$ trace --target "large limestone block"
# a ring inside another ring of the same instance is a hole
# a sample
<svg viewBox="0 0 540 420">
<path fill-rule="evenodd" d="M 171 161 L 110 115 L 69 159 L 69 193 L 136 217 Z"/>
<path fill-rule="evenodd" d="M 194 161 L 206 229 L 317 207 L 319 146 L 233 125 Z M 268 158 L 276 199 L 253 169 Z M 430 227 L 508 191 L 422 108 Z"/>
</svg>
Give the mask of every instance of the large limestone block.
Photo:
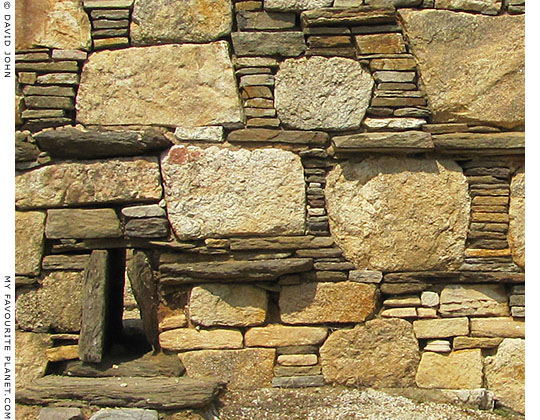
<svg viewBox="0 0 540 420">
<path fill-rule="evenodd" d="M 162 158 L 162 170 L 169 221 L 178 237 L 184 239 L 217 236 L 252 235 L 302 234 L 304 230 L 305 210 L 305 188 L 302 164 L 299 157 L 291 152 L 276 149 L 234 150 L 215 146 L 204 149 L 199 147 L 178 145 L 173 147 Z"/>
<path fill-rule="evenodd" d="M 397 319 L 374 319 L 363 325 L 358 325 L 351 329 L 339 330 L 330 335 L 320 350 L 321 361 L 324 378 L 328 382 L 349 385 L 375 387 L 405 387 L 414 386 L 414 377 L 420 360 L 418 343 L 414 336 L 411 324 L 405 320 Z"/>
<path fill-rule="evenodd" d="M 39 288 L 29 290 L 20 295 L 16 302 L 16 316 L 19 327 L 24 330 L 44 332 L 51 330 L 58 332 L 78 332 L 80 328 L 82 305 L 82 272 L 62 272 L 51 272 L 42 282 Z"/>
<path fill-rule="evenodd" d="M 400 10 L 399 14 L 418 66 L 433 115 L 433 122 L 464 122 L 487 123 L 507 128 L 511 128 L 524 125 L 524 79 L 524 15 L 515 16 L 505 15 L 494 17 L 440 10 L 426 10 L 422 11 Z"/>
<path fill-rule="evenodd" d="M 196 42 L 196 43 L 213 41 L 230 33 L 232 26 L 232 7 L 231 0 L 188 0 L 181 1 L 159 0 L 135 0 L 133 8 L 130 32 L 133 45 L 147 45 L 169 43 Z"/>
<path fill-rule="evenodd" d="M 487 357 L 485 371 L 486 375 L 487 387 L 495 393 L 495 398 L 504 405 L 516 411 L 524 414 L 525 410 L 525 340 L 521 339 L 504 339 L 497 351 L 496 355 Z"/>
<path fill-rule="evenodd" d="M 322 343 L 327 336 L 329 330 L 325 327 L 286 326 L 277 324 L 273 324 L 263 327 L 253 327 L 246 331 L 245 336 L 245 345 L 248 347 L 276 347 L 299 346 L 316 345 Z"/>
<path fill-rule="evenodd" d="M 164 349 L 172 351 L 180 351 L 206 349 L 236 349 L 242 347 L 243 340 L 242 333 L 237 330 L 220 329 L 204 330 L 199 330 L 192 328 L 178 328 L 162 332 L 159 336 L 159 340 L 160 346 Z"/>
<path fill-rule="evenodd" d="M 482 387 L 483 371 L 483 362 L 480 348 L 456 351 L 448 354 L 443 354 L 432 352 L 424 352 L 422 356 L 416 377 L 417 387 L 424 388 L 461 389 L 474 389 Z"/>
<path fill-rule="evenodd" d="M 273 369 L 276 350 L 272 349 L 256 348 L 258 349 L 226 350 L 207 350 L 187 352 L 179 355 L 186 369 L 188 376 L 192 378 L 202 378 L 210 376 L 216 377 L 227 382 L 227 389 L 253 389 L 266 387 L 270 387 L 273 376 Z"/>
<path fill-rule="evenodd" d="M 88 50 L 91 46 L 91 25 L 87 14 L 84 10 L 80 0 L 18 0 L 15 4 L 16 10 L 16 30 L 15 34 L 16 44 L 16 49 L 28 49 L 38 47 L 46 47 L 60 49 L 79 49 Z"/>
<path fill-rule="evenodd" d="M 15 336 L 16 355 L 15 362 L 16 385 L 17 389 L 21 389 L 35 380 L 45 375 L 48 360 L 47 359 L 46 350 L 53 344 L 49 334 L 33 333 L 16 331 Z"/>
<path fill-rule="evenodd" d="M 325 193 L 331 234 L 348 259 L 361 270 L 398 271 L 438 270 L 457 269 L 463 257 L 470 213 L 470 202 L 467 183 L 461 169 L 453 160 L 442 160 L 382 157 L 366 159 L 360 162 L 346 161 L 339 164 L 328 174 Z"/>
<path fill-rule="evenodd" d="M 524 269 L 525 267 L 525 173 L 522 167 L 513 177 L 511 182 L 510 189 L 509 223 L 508 238 L 509 245 L 512 252 L 514 262 Z"/>
<path fill-rule="evenodd" d="M 77 99 L 77 120 L 84 124 L 117 125 L 141 124 L 146 125 L 184 126 L 191 127 L 217 125 L 227 125 L 236 126 L 242 123 L 244 118 L 228 49 L 228 43 L 223 41 L 201 45 L 193 44 L 156 46 L 124 49 L 113 51 L 104 51 L 92 54 L 83 68 Z"/>
<path fill-rule="evenodd" d="M 45 213 L 32 211 L 30 212 L 15 212 L 15 271 L 17 275 L 25 275 L 32 276 L 40 273 L 42 255 L 43 253 L 44 235 Z"/>
<path fill-rule="evenodd" d="M 358 61 L 339 57 L 328 58 L 317 56 L 312 58 L 287 59 L 282 63 L 276 75 L 275 98 L 275 106 L 279 117 L 283 124 L 291 128 L 306 129 L 343 130 L 359 128 L 369 103 L 374 82 L 369 72 L 364 69 Z"/>
<path fill-rule="evenodd" d="M 156 158 L 127 158 L 104 161 L 95 161 L 63 163 L 42 167 L 19 175 L 15 177 L 16 197 L 16 206 L 22 209 L 45 207 L 62 207 L 89 204 L 104 203 L 158 201 L 161 197 L 162 191 L 158 162 Z"/>
<path fill-rule="evenodd" d="M 303 283 L 299 285 L 286 286 L 282 287 L 279 304 L 282 323 L 290 324 L 348 323 L 361 322 L 374 312 L 377 301 L 377 287 L 366 283 L 346 282 L 335 283 L 323 282 L 321 283 Z"/>
<path fill-rule="evenodd" d="M 268 299 L 266 291 L 260 288 L 248 285 L 236 284 L 216 284 L 212 283 L 194 287 L 191 292 L 189 303 L 189 312 L 190 318 L 193 323 L 207 326 L 243 326 L 241 327 L 260 325 L 264 323 L 266 316 L 268 303 Z"/>
<path fill-rule="evenodd" d="M 504 285 L 493 285 L 448 285 L 442 291 L 440 297 L 440 302 L 439 313 L 443 316 L 509 316 L 510 314 L 506 292 Z"/>
<path fill-rule="evenodd" d="M 266 10 L 287 11 L 301 11 L 306 10 L 315 9 L 332 6 L 333 0 L 264 0 L 264 7 Z"/>
</svg>

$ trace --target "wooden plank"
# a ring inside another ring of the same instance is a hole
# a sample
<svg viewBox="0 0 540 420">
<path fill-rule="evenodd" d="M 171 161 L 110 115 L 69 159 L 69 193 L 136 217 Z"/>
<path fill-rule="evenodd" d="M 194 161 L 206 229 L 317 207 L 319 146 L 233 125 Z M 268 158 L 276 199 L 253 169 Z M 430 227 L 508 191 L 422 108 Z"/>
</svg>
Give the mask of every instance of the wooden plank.
<svg viewBox="0 0 540 420">
<path fill-rule="evenodd" d="M 18 403 L 44 405 L 63 402 L 64 400 L 83 401 L 96 406 L 146 408 L 162 410 L 172 410 L 188 408 L 198 408 L 206 406 L 218 395 L 222 385 L 217 380 L 211 379 L 131 377 L 87 378 L 73 378 L 53 375 L 40 378 L 29 385 L 18 393 L 16 399 Z"/>
</svg>

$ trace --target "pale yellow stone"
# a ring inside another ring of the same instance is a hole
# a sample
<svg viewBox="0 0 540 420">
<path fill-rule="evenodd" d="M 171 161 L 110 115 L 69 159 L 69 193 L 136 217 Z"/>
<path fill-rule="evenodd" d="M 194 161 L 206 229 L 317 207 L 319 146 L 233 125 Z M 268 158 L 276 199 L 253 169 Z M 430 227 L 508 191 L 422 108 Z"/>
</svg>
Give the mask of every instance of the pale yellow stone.
<svg viewBox="0 0 540 420">
<path fill-rule="evenodd" d="M 511 182 L 510 189 L 509 225 L 508 236 L 508 240 L 514 262 L 521 267 L 525 269 L 525 173 L 522 167 L 513 177 Z"/>
<path fill-rule="evenodd" d="M 282 323 L 291 324 L 349 323 L 363 321 L 375 311 L 377 300 L 377 287 L 371 284 L 351 282 L 341 282 L 337 283 L 325 282 L 316 283 L 303 283 L 299 285 L 283 286 L 280 295 L 279 304 Z"/>
<path fill-rule="evenodd" d="M 79 357 L 78 349 L 78 345 L 68 345 L 62 346 L 49 348 L 46 352 L 47 358 L 50 362 L 57 362 L 67 360 L 71 360 L 78 359 Z"/>
<path fill-rule="evenodd" d="M 158 325 L 160 332 L 172 329 L 178 328 L 182 328 L 187 326 L 187 318 L 185 314 L 181 313 L 178 314 L 174 314 L 166 316 L 162 318 Z"/>
<path fill-rule="evenodd" d="M 15 212 L 15 272 L 19 275 L 29 275 L 31 276 L 38 275 L 40 272 L 44 241 L 45 213 L 41 212 L 31 211 L 29 212 Z"/>
<path fill-rule="evenodd" d="M 510 317 L 497 317 L 495 318 L 472 318 L 470 326 L 471 328 L 471 335 L 477 337 L 492 337 L 515 338 L 525 338 L 525 322 L 522 320 L 516 320 Z"/>
<path fill-rule="evenodd" d="M 510 316 L 510 311 L 505 287 L 502 285 L 460 285 L 448 285 L 441 291 L 440 300 L 439 312 L 443 317 L 472 316 Z"/>
<path fill-rule="evenodd" d="M 208 326 L 249 326 L 262 325 L 266 318 L 268 300 L 266 291 L 251 285 L 233 284 L 203 284 L 192 289 L 189 302 L 189 310 L 190 318 L 193 323 Z"/>
<path fill-rule="evenodd" d="M 242 334 L 239 330 L 225 329 L 199 330 L 192 328 L 179 328 L 177 329 L 169 330 L 159 333 L 159 339 L 160 345 L 163 349 L 173 351 L 181 351 L 207 349 L 237 349 L 242 347 L 243 341 Z"/>
<path fill-rule="evenodd" d="M 266 387 L 270 387 L 273 376 L 273 369 L 275 357 L 275 349 L 268 349 L 258 348 L 256 349 L 228 350 L 212 350 L 192 351 L 179 354 L 179 356 L 186 369 L 187 375 L 192 378 L 204 378 L 211 376 L 218 378 L 223 381 L 227 382 L 227 389 L 253 389 Z"/>
<path fill-rule="evenodd" d="M 387 157 L 373 157 L 359 161 L 346 161 L 339 164 L 328 174 L 325 192 L 331 234 L 348 259 L 359 269 L 390 271 L 440 270 L 457 269 L 462 261 L 469 222 L 470 202 L 467 183 L 461 169 L 454 161 Z"/>
<path fill-rule="evenodd" d="M 483 369 L 483 362 L 480 349 L 463 350 L 452 352 L 448 354 L 443 354 L 432 352 L 423 352 L 416 376 L 417 387 L 424 388 L 457 389 L 474 389 L 482 387 Z"/>
<path fill-rule="evenodd" d="M 316 365 L 318 361 L 318 358 L 316 354 L 292 354 L 288 355 L 278 355 L 277 361 L 280 365 L 287 366 L 307 366 Z"/>
<path fill-rule="evenodd" d="M 390 318 L 416 318 L 417 316 L 417 312 L 416 308 L 412 307 L 413 308 L 394 308 L 386 309 L 381 312 L 381 316 L 383 317 Z"/>
<path fill-rule="evenodd" d="M 418 318 L 437 318 L 437 313 L 436 309 L 432 308 L 417 308 L 417 312 Z"/>
<path fill-rule="evenodd" d="M 460 337 L 455 337 L 453 343 L 453 348 L 456 350 L 466 349 L 473 348 L 490 348 L 497 347 L 503 340 L 503 338 L 496 338 L 474 337 L 462 336 Z"/>
<path fill-rule="evenodd" d="M 194 127 L 217 125 L 239 126 L 245 121 L 231 61 L 229 56 L 228 43 L 223 41 L 206 44 L 177 44 L 124 49 L 98 52 L 91 55 L 83 68 L 76 104 L 78 122 L 85 124 L 114 125 L 156 125 Z"/>
<path fill-rule="evenodd" d="M 322 343 L 327 336 L 329 330 L 325 327 L 313 327 L 285 326 L 277 324 L 273 324 L 263 327 L 254 327 L 247 330 L 245 334 L 245 345 L 248 347 L 282 347 L 289 346 L 316 345 Z"/>
<path fill-rule="evenodd" d="M 503 405 L 523 414 L 525 413 L 525 340 L 519 339 L 512 339 L 506 338 L 498 348 L 496 355 L 487 357 L 485 370 L 487 387 L 495 393 L 495 398 Z"/>
<path fill-rule="evenodd" d="M 52 345 L 52 341 L 49 334 L 36 333 L 17 331 L 15 333 L 15 345 L 16 349 L 15 358 L 15 379 L 16 389 L 21 389 L 33 382 L 35 380 L 45 375 L 48 359 L 47 361 L 46 349 Z"/>
<path fill-rule="evenodd" d="M 415 334 L 418 339 L 425 338 L 444 338 L 461 335 L 467 335 L 469 332 L 469 319 L 465 317 L 460 318 L 419 320 L 414 321 L 413 325 Z"/>
</svg>

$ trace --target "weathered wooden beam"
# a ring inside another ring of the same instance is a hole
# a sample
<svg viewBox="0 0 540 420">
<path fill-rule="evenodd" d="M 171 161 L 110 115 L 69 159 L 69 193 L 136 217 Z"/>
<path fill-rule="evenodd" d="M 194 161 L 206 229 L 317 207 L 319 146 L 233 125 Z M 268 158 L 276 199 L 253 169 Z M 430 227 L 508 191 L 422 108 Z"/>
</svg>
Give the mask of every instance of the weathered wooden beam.
<svg viewBox="0 0 540 420">
<path fill-rule="evenodd" d="M 188 408 L 198 408 L 206 406 L 217 396 L 221 388 L 221 383 L 212 379 L 127 377 L 121 378 L 114 377 L 106 378 L 73 378 L 61 376 L 46 376 L 35 381 L 24 389 L 17 393 L 16 399 L 18 403 L 44 405 L 62 402 L 66 400 L 83 401 L 93 405 L 113 407 L 120 406 L 124 407 L 147 408 L 162 410 L 172 410 Z"/>
</svg>

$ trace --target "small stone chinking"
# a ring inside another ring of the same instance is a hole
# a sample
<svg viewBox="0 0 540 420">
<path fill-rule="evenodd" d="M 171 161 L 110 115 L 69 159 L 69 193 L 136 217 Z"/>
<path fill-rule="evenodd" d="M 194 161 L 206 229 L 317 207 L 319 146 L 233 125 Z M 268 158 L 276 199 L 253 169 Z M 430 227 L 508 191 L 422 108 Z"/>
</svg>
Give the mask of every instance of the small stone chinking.
<svg viewBox="0 0 540 420">
<path fill-rule="evenodd" d="M 450 401 L 469 401 L 487 410 L 496 406 L 524 413 L 525 262 L 524 257 L 524 0 L 210 0 L 171 2 L 160 0 L 51 0 L 45 5 L 17 9 L 16 66 L 16 242 L 18 403 L 22 405 L 68 404 L 73 399 L 103 410 L 44 407 L 39 418 L 158 418 L 158 412 L 209 406 L 224 386 L 228 390 L 310 387 L 338 384 L 360 387 L 441 389 Z"/>
</svg>

